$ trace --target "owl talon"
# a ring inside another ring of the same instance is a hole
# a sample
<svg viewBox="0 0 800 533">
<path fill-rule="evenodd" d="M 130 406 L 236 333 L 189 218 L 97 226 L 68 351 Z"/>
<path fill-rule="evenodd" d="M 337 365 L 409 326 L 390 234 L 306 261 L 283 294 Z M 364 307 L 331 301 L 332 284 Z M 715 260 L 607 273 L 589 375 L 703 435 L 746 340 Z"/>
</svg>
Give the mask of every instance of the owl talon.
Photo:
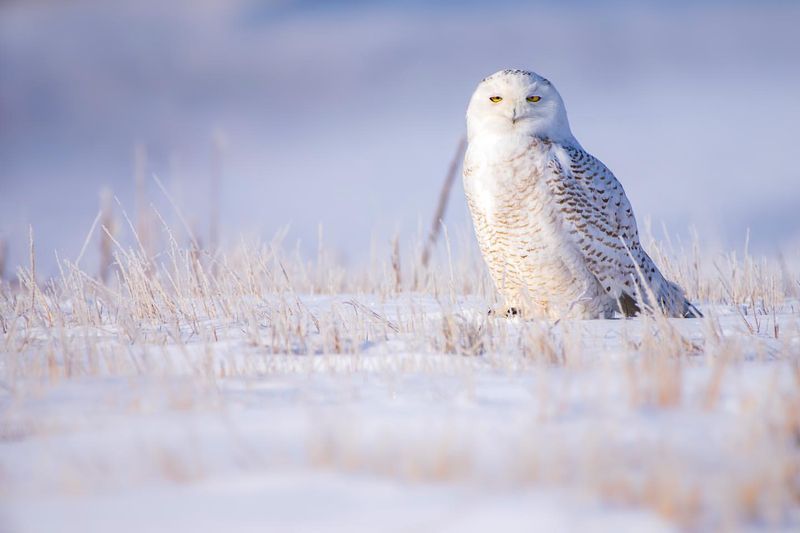
<svg viewBox="0 0 800 533">
<path fill-rule="evenodd" d="M 506 318 L 510 318 L 516 316 L 520 316 L 522 315 L 521 311 L 517 308 L 513 307 L 504 307 L 497 310 L 493 309 L 488 309 L 488 316 L 497 316 Z"/>
</svg>

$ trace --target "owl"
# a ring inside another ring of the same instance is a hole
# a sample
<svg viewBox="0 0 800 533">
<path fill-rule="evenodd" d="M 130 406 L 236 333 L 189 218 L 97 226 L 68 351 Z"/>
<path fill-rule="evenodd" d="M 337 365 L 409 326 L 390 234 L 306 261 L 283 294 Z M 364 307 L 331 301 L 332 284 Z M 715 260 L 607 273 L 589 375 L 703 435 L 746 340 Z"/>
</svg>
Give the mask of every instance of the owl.
<svg viewBox="0 0 800 533">
<path fill-rule="evenodd" d="M 480 249 L 496 288 L 506 301 L 505 313 L 537 318 L 611 318 L 618 313 L 628 317 L 657 307 L 670 317 L 701 316 L 678 285 L 666 279 L 641 245 L 633 210 L 620 183 L 604 164 L 583 149 L 571 132 L 563 100 L 552 83 L 538 74 L 522 70 L 503 70 L 483 79 L 471 97 L 467 112 L 468 145 L 463 166 L 464 189 Z"/>
</svg>

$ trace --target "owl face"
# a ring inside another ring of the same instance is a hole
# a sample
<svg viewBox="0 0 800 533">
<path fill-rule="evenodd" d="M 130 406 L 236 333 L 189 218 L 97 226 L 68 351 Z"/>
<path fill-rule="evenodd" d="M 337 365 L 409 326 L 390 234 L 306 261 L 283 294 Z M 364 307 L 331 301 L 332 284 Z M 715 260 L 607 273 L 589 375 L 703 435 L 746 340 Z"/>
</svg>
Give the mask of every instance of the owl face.
<svg viewBox="0 0 800 533">
<path fill-rule="evenodd" d="M 572 139 L 563 102 L 558 92 L 550 82 L 536 73 L 518 70 L 502 70 L 484 79 L 473 93 L 467 112 L 468 135 L 470 139 L 477 135 L 515 135 L 536 136 L 563 142 Z"/>
</svg>

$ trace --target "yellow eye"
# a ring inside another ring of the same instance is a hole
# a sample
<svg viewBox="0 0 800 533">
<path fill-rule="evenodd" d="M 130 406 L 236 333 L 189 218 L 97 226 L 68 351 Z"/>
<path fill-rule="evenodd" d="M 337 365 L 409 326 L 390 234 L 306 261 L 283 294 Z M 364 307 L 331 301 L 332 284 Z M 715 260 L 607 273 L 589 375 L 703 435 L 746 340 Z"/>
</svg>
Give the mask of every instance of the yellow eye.
<svg viewBox="0 0 800 533">
<path fill-rule="evenodd" d="M 537 95 L 532 95 L 534 96 L 529 96 L 525 99 L 529 102 L 533 102 L 533 103 L 537 102 L 541 100 L 541 97 Z"/>
<path fill-rule="evenodd" d="M 491 102 L 496 103 L 500 102 L 503 98 L 499 96 L 492 96 L 489 98 Z"/>
</svg>

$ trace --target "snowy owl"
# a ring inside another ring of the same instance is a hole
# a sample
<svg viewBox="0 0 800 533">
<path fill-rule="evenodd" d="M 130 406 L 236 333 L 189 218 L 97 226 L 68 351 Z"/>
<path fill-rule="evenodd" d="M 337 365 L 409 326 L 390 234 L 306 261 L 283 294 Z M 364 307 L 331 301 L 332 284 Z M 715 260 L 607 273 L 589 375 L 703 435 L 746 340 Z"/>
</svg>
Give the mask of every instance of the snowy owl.
<svg viewBox="0 0 800 533">
<path fill-rule="evenodd" d="M 468 146 L 463 167 L 464 187 L 480 249 L 498 291 L 505 299 L 507 313 L 542 318 L 612 318 L 615 312 L 630 316 L 640 312 L 641 303 L 650 308 L 654 301 L 667 315 L 675 317 L 701 316 L 676 284 L 667 280 L 640 245 L 635 218 L 622 186 L 604 164 L 584 150 L 572 134 L 563 100 L 551 82 L 536 73 L 520 70 L 503 70 L 483 79 L 471 97 L 467 112 Z"/>
</svg>

